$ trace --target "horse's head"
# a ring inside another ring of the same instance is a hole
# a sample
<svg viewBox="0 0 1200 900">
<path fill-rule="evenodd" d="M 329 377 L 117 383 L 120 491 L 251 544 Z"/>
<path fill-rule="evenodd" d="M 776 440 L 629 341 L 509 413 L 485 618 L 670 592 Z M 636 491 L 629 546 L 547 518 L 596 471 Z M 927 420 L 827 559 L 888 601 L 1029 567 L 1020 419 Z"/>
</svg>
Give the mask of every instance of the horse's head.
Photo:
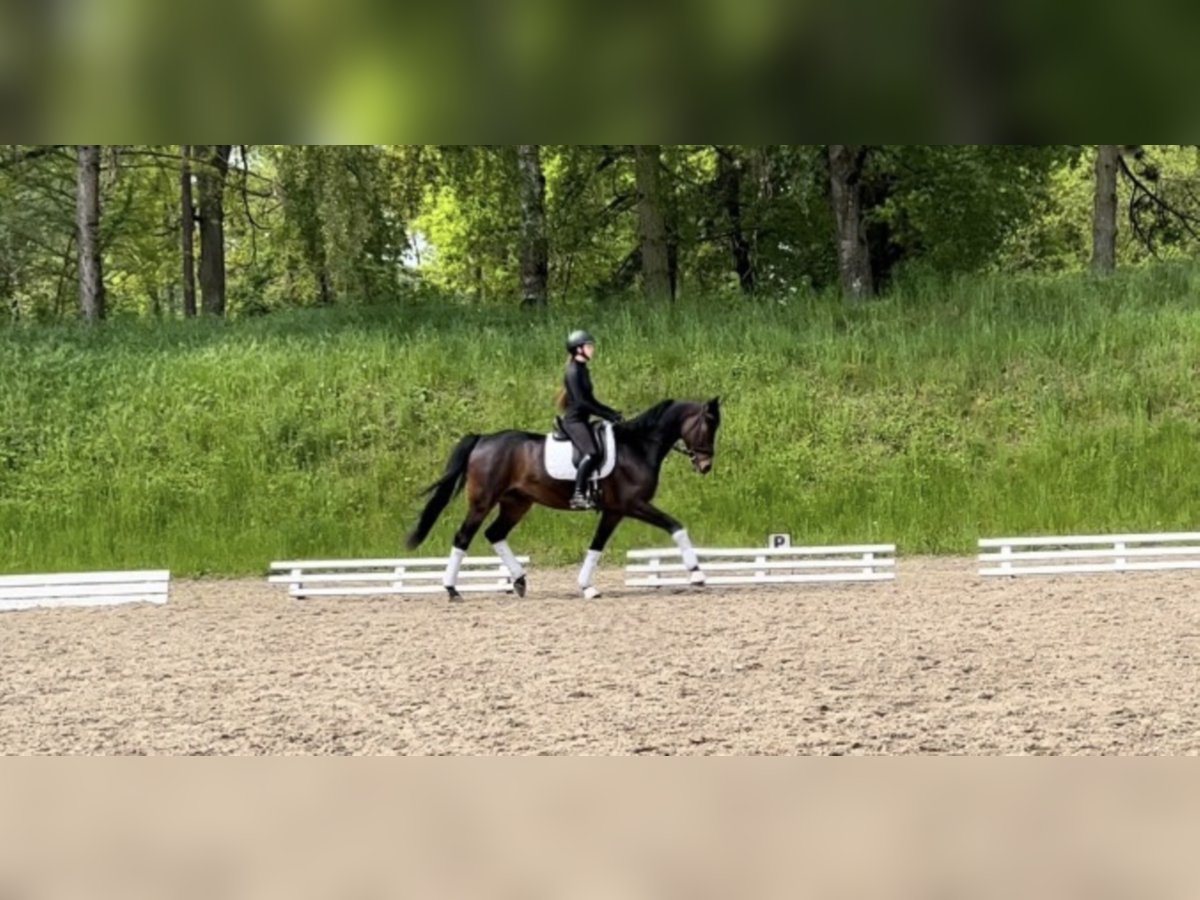
<svg viewBox="0 0 1200 900">
<path fill-rule="evenodd" d="M 715 455 L 715 437 L 720 424 L 720 411 L 719 398 L 715 397 L 706 403 L 695 405 L 695 409 L 686 414 L 682 424 L 681 436 L 691 458 L 694 469 L 701 474 L 706 474 L 712 469 Z"/>
</svg>

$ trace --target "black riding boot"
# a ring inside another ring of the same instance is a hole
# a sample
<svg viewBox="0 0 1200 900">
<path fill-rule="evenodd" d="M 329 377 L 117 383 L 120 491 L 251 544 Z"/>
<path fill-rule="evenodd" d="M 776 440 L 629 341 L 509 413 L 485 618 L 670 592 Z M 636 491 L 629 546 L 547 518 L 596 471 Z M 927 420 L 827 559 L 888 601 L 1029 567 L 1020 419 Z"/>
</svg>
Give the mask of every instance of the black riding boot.
<svg viewBox="0 0 1200 900">
<path fill-rule="evenodd" d="M 570 501 L 570 508 L 575 509 L 592 509 L 596 507 L 588 492 L 588 484 L 595 462 L 595 456 L 589 454 L 582 457 L 578 466 L 574 493 Z"/>
</svg>

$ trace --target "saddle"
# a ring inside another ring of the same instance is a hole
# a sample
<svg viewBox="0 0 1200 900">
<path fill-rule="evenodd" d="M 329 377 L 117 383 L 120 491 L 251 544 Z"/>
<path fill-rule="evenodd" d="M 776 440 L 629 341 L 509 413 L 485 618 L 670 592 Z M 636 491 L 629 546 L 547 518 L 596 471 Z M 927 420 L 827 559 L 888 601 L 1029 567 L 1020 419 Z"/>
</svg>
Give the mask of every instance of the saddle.
<svg viewBox="0 0 1200 900">
<path fill-rule="evenodd" d="M 578 464 L 582 455 L 570 440 L 563 429 L 561 416 L 556 416 L 554 430 L 546 437 L 544 453 L 544 462 L 548 475 L 557 480 L 574 481 Z M 599 451 L 597 463 L 593 470 L 592 481 L 598 481 L 610 475 L 615 467 L 616 458 L 614 433 L 612 424 L 607 422 L 597 422 L 592 425 L 592 433 Z"/>
</svg>

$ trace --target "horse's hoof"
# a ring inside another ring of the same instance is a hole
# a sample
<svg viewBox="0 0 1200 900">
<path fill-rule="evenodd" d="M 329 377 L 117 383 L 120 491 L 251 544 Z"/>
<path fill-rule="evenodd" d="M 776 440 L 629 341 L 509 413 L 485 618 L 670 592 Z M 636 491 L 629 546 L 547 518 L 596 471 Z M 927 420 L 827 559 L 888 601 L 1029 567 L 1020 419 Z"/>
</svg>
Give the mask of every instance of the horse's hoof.
<svg viewBox="0 0 1200 900">
<path fill-rule="evenodd" d="M 593 586 L 590 585 L 583 589 L 583 596 L 585 600 L 592 600 L 600 597 L 600 592 Z"/>
<path fill-rule="evenodd" d="M 704 586 L 706 583 L 706 577 L 700 569 L 695 569 L 691 571 L 690 582 L 693 586 Z"/>
<path fill-rule="evenodd" d="M 464 597 L 453 587 L 447 587 L 446 589 L 448 593 L 448 598 L 450 602 L 462 602 Z"/>
<path fill-rule="evenodd" d="M 522 598 L 525 597 L 527 588 L 526 576 L 522 575 L 513 581 L 513 589 L 517 596 Z"/>
</svg>

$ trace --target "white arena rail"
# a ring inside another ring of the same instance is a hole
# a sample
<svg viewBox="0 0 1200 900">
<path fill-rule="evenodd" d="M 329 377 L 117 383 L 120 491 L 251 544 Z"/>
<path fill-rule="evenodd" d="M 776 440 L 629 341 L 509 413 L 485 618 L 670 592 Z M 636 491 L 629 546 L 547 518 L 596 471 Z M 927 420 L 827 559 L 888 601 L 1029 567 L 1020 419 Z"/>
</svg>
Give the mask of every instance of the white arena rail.
<svg viewBox="0 0 1200 900">
<path fill-rule="evenodd" d="M 141 602 L 159 604 L 167 603 L 170 575 L 168 570 L 138 570 L 133 571 L 14 575 L 0 577 L 0 610 L 21 610 L 39 607 L 54 607 L 104 606 Z"/>
<path fill-rule="evenodd" d="M 1047 536 L 980 539 L 979 546 L 982 552 L 978 555 L 980 576 L 1011 576 L 1200 569 L 1200 533 L 1162 533 L 1082 536 Z"/>
<path fill-rule="evenodd" d="M 895 544 L 809 547 L 727 548 L 695 549 L 708 585 L 756 585 L 834 582 L 866 582 L 895 580 Z M 633 587 L 661 587 L 690 584 L 689 575 L 682 563 L 679 548 L 647 550 L 630 550 L 626 556 L 636 561 L 625 566 L 625 585 Z"/>
<path fill-rule="evenodd" d="M 325 596 L 371 596 L 425 594 L 444 594 L 443 577 L 448 561 L 447 557 L 428 558 L 284 561 L 272 562 L 269 583 L 289 585 L 289 595 L 298 598 Z M 513 592 L 512 576 L 498 556 L 476 557 L 467 556 L 463 560 L 457 578 L 457 590 L 461 592 Z M 529 566 L 529 557 L 516 557 L 523 566 Z"/>
</svg>

